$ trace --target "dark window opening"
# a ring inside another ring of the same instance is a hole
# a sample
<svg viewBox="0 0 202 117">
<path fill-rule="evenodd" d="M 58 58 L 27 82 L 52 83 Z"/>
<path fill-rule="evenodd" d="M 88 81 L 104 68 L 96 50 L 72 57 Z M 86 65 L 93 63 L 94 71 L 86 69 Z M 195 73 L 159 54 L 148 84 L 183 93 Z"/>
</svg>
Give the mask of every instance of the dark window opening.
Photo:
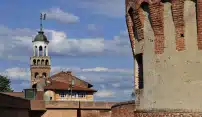
<svg viewBox="0 0 202 117">
<path fill-rule="evenodd" d="M 136 60 L 138 65 L 138 72 L 139 74 L 138 73 L 139 77 L 139 89 L 143 89 L 144 88 L 144 84 L 143 73 L 143 54 L 141 53 L 142 54 L 137 54 L 135 57 Z"/>
<path fill-rule="evenodd" d="M 49 61 L 47 60 L 46 59 L 45 65 L 49 65 Z"/>
<path fill-rule="evenodd" d="M 36 60 L 34 58 L 33 62 L 33 65 L 36 65 Z"/>
<path fill-rule="evenodd" d="M 44 79 L 45 77 L 46 79 L 47 74 L 45 72 L 42 74 Z"/>
<path fill-rule="evenodd" d="M 40 60 L 38 58 L 37 62 L 37 65 L 40 65 Z"/>
<path fill-rule="evenodd" d="M 52 100 L 52 97 L 50 97 L 50 100 Z"/>
<path fill-rule="evenodd" d="M 33 88 L 36 88 L 37 84 L 35 84 L 31 87 Z"/>
<path fill-rule="evenodd" d="M 46 65 L 44 63 L 46 62 L 42 59 L 41 64 L 42 65 Z"/>
<path fill-rule="evenodd" d="M 184 34 L 179 35 L 182 37 L 184 37 Z"/>
<path fill-rule="evenodd" d="M 43 49 L 41 45 L 39 48 L 39 56 L 42 56 L 43 54 Z"/>
<path fill-rule="evenodd" d="M 37 71 L 34 76 L 35 76 L 36 79 L 39 74 Z"/>
<path fill-rule="evenodd" d="M 132 27 L 135 39 L 139 40 L 138 39 L 140 38 L 138 38 L 137 27 L 136 27 L 134 22 L 135 18 L 134 20 L 135 15 L 138 15 L 134 13 L 138 13 L 136 12 L 131 8 L 130 8 L 128 12 L 132 21 L 133 26 L 132 24 L 133 28 Z"/>
</svg>

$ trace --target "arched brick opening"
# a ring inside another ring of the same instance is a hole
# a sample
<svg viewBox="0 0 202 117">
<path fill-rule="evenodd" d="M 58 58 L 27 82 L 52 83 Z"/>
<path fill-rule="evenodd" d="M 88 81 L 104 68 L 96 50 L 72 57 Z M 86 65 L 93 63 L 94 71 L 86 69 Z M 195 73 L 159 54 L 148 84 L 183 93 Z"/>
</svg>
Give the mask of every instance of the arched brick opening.
<svg viewBox="0 0 202 117">
<path fill-rule="evenodd" d="M 45 65 L 49 65 L 49 60 L 46 60 L 45 63 Z"/>
<path fill-rule="evenodd" d="M 34 75 L 34 76 L 36 79 L 39 74 L 37 71 Z"/>
<path fill-rule="evenodd" d="M 38 58 L 37 62 L 37 65 L 40 65 L 40 60 Z"/>
<path fill-rule="evenodd" d="M 45 65 L 45 62 L 42 58 L 41 63 L 41 65 Z"/>
<path fill-rule="evenodd" d="M 36 65 L 36 59 L 33 60 L 33 65 Z"/>
<path fill-rule="evenodd" d="M 141 53 L 136 55 L 135 56 L 136 61 L 137 60 L 138 68 L 138 72 L 139 74 L 138 73 L 139 79 L 139 89 L 143 89 L 144 88 L 144 84 L 143 73 L 143 54 Z"/>
<path fill-rule="evenodd" d="M 46 78 L 47 77 L 47 73 L 43 72 L 42 74 L 43 78 Z"/>
</svg>

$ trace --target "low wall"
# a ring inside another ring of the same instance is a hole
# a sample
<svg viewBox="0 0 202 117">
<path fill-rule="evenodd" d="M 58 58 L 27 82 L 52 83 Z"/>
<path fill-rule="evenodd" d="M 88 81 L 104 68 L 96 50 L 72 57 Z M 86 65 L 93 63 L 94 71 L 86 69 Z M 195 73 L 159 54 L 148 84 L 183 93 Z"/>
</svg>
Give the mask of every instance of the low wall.
<svg viewBox="0 0 202 117">
<path fill-rule="evenodd" d="M 115 102 L 93 102 L 65 101 L 51 101 L 47 102 L 40 100 L 27 100 L 19 97 L 15 97 L 8 95 L 0 93 L 0 117 L 61 117 L 65 116 L 78 117 L 111 117 L 111 106 L 115 104 Z"/>
<path fill-rule="evenodd" d="M 162 110 L 158 109 L 154 110 L 154 109 L 152 110 L 136 110 L 134 114 L 135 117 L 149 117 L 147 116 L 154 117 L 202 117 L 202 112 L 194 110 L 193 111 L 191 110 L 180 110 L 166 109 Z"/>
<path fill-rule="evenodd" d="M 129 102 L 124 102 L 118 103 L 112 106 L 111 111 L 112 111 L 111 116 L 112 117 L 134 117 L 135 103 L 135 101 L 127 101 Z"/>
<path fill-rule="evenodd" d="M 117 103 L 115 102 L 90 102 L 74 101 L 49 101 L 45 102 L 45 108 L 50 109 L 62 108 L 65 109 L 63 108 L 76 109 L 85 109 L 83 110 L 87 109 L 90 110 L 88 109 L 95 110 L 110 110 L 113 105 Z"/>
<path fill-rule="evenodd" d="M 2 93 L 0 93 L 0 117 L 29 117 L 30 103 L 30 101 L 28 100 L 17 97 L 10 96 Z"/>
</svg>

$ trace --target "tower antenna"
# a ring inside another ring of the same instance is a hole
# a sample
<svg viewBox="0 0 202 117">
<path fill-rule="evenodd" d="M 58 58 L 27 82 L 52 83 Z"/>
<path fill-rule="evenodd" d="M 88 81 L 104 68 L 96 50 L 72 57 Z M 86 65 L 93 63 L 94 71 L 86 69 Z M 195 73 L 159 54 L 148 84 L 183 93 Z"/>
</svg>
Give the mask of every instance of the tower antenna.
<svg viewBox="0 0 202 117">
<path fill-rule="evenodd" d="M 40 29 L 41 33 L 43 30 L 43 26 L 42 21 L 46 19 L 46 13 L 40 13 Z"/>
</svg>

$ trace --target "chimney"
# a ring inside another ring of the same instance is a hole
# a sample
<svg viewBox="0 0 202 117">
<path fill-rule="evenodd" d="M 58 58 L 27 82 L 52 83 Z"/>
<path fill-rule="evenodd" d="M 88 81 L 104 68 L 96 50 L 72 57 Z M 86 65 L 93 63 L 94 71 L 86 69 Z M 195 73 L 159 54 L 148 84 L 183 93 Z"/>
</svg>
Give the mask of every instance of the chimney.
<svg viewBox="0 0 202 117">
<path fill-rule="evenodd" d="M 65 72 L 69 75 L 72 75 L 72 72 L 70 71 Z"/>
</svg>

